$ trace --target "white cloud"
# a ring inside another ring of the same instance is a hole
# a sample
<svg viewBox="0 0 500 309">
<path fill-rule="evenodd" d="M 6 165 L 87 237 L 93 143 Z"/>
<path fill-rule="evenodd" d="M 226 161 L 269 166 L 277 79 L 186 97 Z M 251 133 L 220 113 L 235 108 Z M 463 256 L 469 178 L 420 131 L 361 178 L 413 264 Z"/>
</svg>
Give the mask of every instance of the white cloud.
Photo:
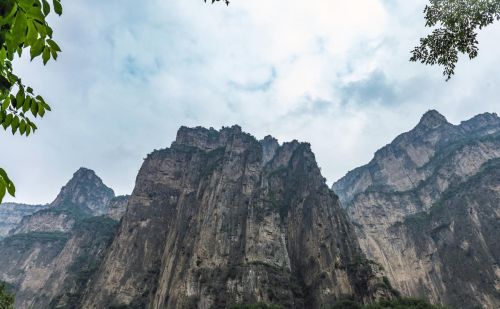
<svg viewBox="0 0 500 309">
<path fill-rule="evenodd" d="M 25 82 L 31 84 L 52 103 L 53 111 L 39 125 L 40 131 L 28 139 L 0 134 L 0 143 L 12 151 L 0 151 L 0 163 L 13 176 L 19 190 L 18 201 L 48 202 L 79 166 L 91 167 L 118 193 L 130 193 L 142 158 L 154 149 L 168 147 L 180 125 L 216 127 L 238 123 L 246 130 L 260 138 L 270 133 L 283 141 L 297 139 L 310 142 L 324 174 L 330 182 L 343 175 L 348 170 L 367 162 L 375 151 L 403 131 L 410 129 L 427 109 L 436 108 L 455 122 L 485 111 L 499 111 L 496 99 L 499 80 L 496 73 L 499 26 L 491 27 L 482 33 L 480 57 L 472 62 L 460 61 L 456 77 L 446 84 L 437 67 L 429 68 L 408 62 L 409 52 L 425 32 L 423 14 L 424 0 L 400 2 L 376 0 L 333 1 L 232 0 L 230 6 L 206 4 L 202 1 L 73 0 L 65 4 L 63 18 L 52 18 L 56 38 L 63 50 L 59 60 L 43 68 L 39 61 L 30 64 L 26 59 L 18 63 L 18 69 Z M 351 91 L 365 91 L 362 101 L 343 102 L 346 85 L 366 85 L 375 72 L 384 78 L 377 91 L 359 87 Z M 392 91 L 399 102 L 384 102 L 384 92 Z"/>
</svg>

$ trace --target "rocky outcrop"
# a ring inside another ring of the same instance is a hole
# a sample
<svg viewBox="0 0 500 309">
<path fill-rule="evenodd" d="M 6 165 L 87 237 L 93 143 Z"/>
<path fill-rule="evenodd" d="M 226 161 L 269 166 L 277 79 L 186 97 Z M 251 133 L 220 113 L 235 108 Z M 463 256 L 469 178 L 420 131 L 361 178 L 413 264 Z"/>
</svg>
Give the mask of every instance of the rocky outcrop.
<svg viewBox="0 0 500 309">
<path fill-rule="evenodd" d="M 89 212 L 93 215 L 103 215 L 107 213 L 107 208 L 111 199 L 115 197 L 113 190 L 105 185 L 100 178 L 96 175 L 94 171 L 86 168 L 81 168 L 76 172 L 75 172 L 72 178 L 61 190 L 56 199 L 52 202 L 51 207 L 56 208 L 66 208 L 71 207 L 80 209 L 85 212 Z"/>
<path fill-rule="evenodd" d="M 16 227 L 21 221 L 23 217 L 28 216 L 38 211 L 48 207 L 48 205 L 32 205 L 13 203 L 4 203 L 0 205 L 0 239 L 8 235 L 9 231 Z"/>
<path fill-rule="evenodd" d="M 124 196 L 119 196 L 112 198 L 107 206 L 106 213 L 106 215 L 116 221 L 120 221 L 123 216 L 125 213 L 130 196 L 128 195 L 122 195 Z"/>
<path fill-rule="evenodd" d="M 448 123 L 444 117 L 435 111 L 429 111 L 422 118 L 419 124 L 412 130 L 399 136 L 390 144 L 377 151 L 371 162 L 350 172 L 333 185 L 333 189 L 339 196 L 355 225 L 361 247 L 367 256 L 382 265 L 394 286 L 407 296 L 423 297 L 435 303 L 444 303 L 459 308 L 486 308 L 495 309 L 500 307 L 500 248 L 494 240 L 498 237 L 500 229 L 500 189 L 498 162 L 500 155 L 500 118 L 495 114 L 482 114 L 456 125 Z"/>
<path fill-rule="evenodd" d="M 281 145 L 270 136 L 260 142 L 236 126 L 218 131 L 211 129 L 181 127 L 171 148 L 152 152 L 146 159 L 137 176 L 136 185 L 117 234 L 86 294 L 82 306 L 88 308 L 126 307 L 133 308 L 224 308 L 228 305 L 243 302 L 263 302 L 280 304 L 287 308 L 318 308 L 332 300 L 347 296 L 366 303 L 378 297 L 390 297 L 391 293 L 380 276 L 376 274 L 376 265 L 366 260 L 359 247 L 351 225 L 340 207 L 336 195 L 327 187 L 308 144 L 295 141 Z"/>
<path fill-rule="evenodd" d="M 105 186 L 93 171 L 83 168 L 77 171 L 55 200 L 46 208 L 24 217 L 21 221 L 0 244 L 0 280 L 10 284 L 16 294 L 15 308 L 79 308 L 84 290 L 100 262 L 118 227 L 118 222 L 110 218 L 97 215 L 103 214 L 119 219 L 125 209 L 126 197 L 115 198 L 112 190 Z"/>
</svg>

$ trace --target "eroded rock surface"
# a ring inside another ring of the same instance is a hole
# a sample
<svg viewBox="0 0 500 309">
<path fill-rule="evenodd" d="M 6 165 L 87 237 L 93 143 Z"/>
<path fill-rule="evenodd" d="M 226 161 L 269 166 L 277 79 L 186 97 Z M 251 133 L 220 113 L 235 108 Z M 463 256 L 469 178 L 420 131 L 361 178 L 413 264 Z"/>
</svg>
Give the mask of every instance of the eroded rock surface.
<svg viewBox="0 0 500 309">
<path fill-rule="evenodd" d="M 482 114 L 456 125 L 448 123 L 444 117 L 435 111 L 429 111 L 422 118 L 419 124 L 412 130 L 399 136 L 390 144 L 377 151 L 371 162 L 350 172 L 333 185 L 333 189 L 339 196 L 355 225 L 361 246 L 367 256 L 382 265 L 394 286 L 407 296 L 423 297 L 435 303 L 444 303 L 459 308 L 484 308 L 495 309 L 500 307 L 500 249 L 498 239 L 500 232 L 500 172 L 499 168 L 500 148 L 500 118 L 495 114 Z"/>
<path fill-rule="evenodd" d="M 82 168 L 76 172 L 55 200 L 43 209 L 25 216 L 10 232 L 8 236 L 0 241 L 0 280 L 8 283 L 13 286 L 16 297 L 15 308 L 80 308 L 82 295 L 90 279 L 95 272 L 118 227 L 118 221 L 125 210 L 126 197 L 114 198 L 114 192 L 103 184 L 93 171 Z M 102 213 L 117 220 L 103 216 Z"/>
<path fill-rule="evenodd" d="M 235 126 L 218 131 L 211 129 L 182 127 L 171 147 L 150 153 L 141 168 L 118 233 L 106 255 L 105 259 L 85 296 L 83 308 L 99 308 L 127 306 L 135 308 L 224 308 L 228 305 L 241 302 L 263 302 L 279 304 L 287 308 L 317 308 L 333 299 L 348 296 L 364 302 L 391 294 L 375 270 L 376 266 L 368 262 L 360 250 L 352 227 L 339 205 L 337 196 L 327 187 L 308 144 L 295 141 L 281 145 L 270 136 L 259 142 Z"/>
<path fill-rule="evenodd" d="M 31 205 L 15 203 L 2 203 L 0 206 L 0 239 L 8 235 L 11 230 L 18 226 L 21 221 L 23 217 L 28 216 L 38 211 L 48 207 L 48 205 Z"/>
</svg>

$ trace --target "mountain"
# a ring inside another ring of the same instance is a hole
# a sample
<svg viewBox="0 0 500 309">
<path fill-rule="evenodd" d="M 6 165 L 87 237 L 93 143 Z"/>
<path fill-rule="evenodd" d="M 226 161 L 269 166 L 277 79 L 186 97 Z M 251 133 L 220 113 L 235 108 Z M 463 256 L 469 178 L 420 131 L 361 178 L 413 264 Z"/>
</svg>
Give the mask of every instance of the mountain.
<svg viewBox="0 0 500 309">
<path fill-rule="evenodd" d="M 0 241 L 0 281 L 4 281 L 13 287 L 16 297 L 15 308 L 75 308 L 79 306 L 82 293 L 98 266 L 119 225 L 118 221 L 125 208 L 127 197 L 114 197 L 113 191 L 102 183 L 101 179 L 91 170 L 82 168 L 75 173 L 70 181 L 63 187 L 55 200 L 45 208 L 27 215 L 12 229 L 7 237 Z"/>
<path fill-rule="evenodd" d="M 402 134 L 389 144 L 377 151 L 369 163 L 350 172 L 332 186 L 354 224 L 362 250 L 371 259 L 380 264 L 395 287 L 405 295 L 425 298 L 435 303 L 444 303 L 457 308 L 500 308 L 500 248 L 498 240 L 500 233 L 500 118 L 495 114 L 485 113 L 456 125 L 449 123 L 444 116 L 433 110 L 424 114 L 417 126 L 409 132 Z"/>
<path fill-rule="evenodd" d="M 220 130 L 182 127 L 170 148 L 156 151 L 148 155 L 138 174 L 135 187 L 118 231 L 84 297 L 82 308 L 223 308 L 234 303 L 274 303 L 289 308 L 318 308 L 336 299 L 348 297 L 364 302 L 393 295 L 390 285 L 377 271 L 378 267 L 366 259 L 360 249 L 352 226 L 340 206 L 336 195 L 327 187 L 308 144 L 294 141 L 280 145 L 270 135 L 260 142 L 237 126 Z"/>
<path fill-rule="evenodd" d="M 16 227 L 21 221 L 23 217 L 30 215 L 34 213 L 47 207 L 47 205 L 32 205 L 13 203 L 4 203 L 0 205 L 0 239 L 8 235 L 10 230 Z"/>
</svg>

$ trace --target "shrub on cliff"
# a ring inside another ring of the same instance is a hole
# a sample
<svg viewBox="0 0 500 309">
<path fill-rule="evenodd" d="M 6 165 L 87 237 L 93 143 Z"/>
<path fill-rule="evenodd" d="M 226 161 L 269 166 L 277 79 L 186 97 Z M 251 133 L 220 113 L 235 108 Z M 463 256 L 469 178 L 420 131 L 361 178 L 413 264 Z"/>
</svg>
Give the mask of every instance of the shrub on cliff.
<svg viewBox="0 0 500 309">
<path fill-rule="evenodd" d="M 6 286 L 4 283 L 0 283 L 0 308 L 3 309 L 14 309 L 13 305 L 14 303 L 14 296 L 7 292 Z"/>
</svg>

